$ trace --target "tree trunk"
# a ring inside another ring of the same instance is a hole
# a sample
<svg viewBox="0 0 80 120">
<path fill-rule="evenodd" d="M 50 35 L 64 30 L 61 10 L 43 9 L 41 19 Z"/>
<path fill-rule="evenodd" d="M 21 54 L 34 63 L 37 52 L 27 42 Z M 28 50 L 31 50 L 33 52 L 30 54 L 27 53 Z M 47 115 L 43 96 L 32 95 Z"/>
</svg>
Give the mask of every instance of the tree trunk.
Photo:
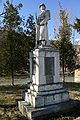
<svg viewBox="0 0 80 120">
<path fill-rule="evenodd" d="M 64 58 L 64 50 L 63 48 L 63 53 L 62 66 L 62 79 L 64 83 L 65 81 L 65 71 Z"/>
<path fill-rule="evenodd" d="M 63 63 L 62 70 L 62 79 L 64 83 L 65 81 L 65 73 L 64 69 L 64 65 Z"/>
<path fill-rule="evenodd" d="M 12 81 L 12 85 L 14 85 L 14 45 L 13 36 L 11 28 L 8 34 L 9 36 L 8 35 L 10 42 L 10 56 L 11 68 L 11 73 Z"/>
<path fill-rule="evenodd" d="M 12 85 L 14 85 L 14 72 L 13 63 L 11 69 L 12 74 L 11 72 L 12 76 L 11 75 L 12 78 Z"/>
</svg>

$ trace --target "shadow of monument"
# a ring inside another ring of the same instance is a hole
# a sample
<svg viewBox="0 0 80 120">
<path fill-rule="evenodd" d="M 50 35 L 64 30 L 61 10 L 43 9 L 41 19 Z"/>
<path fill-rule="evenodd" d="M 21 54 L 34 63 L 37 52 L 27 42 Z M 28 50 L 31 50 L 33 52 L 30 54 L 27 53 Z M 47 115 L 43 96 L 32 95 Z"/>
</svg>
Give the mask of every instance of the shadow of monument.
<svg viewBox="0 0 80 120">
<path fill-rule="evenodd" d="M 80 92 L 80 83 L 70 82 L 64 82 L 64 86 L 66 89 L 75 90 L 79 92 Z"/>
<path fill-rule="evenodd" d="M 76 118 L 80 116 L 80 100 L 71 100 L 68 102 L 64 103 L 63 107 L 62 105 L 62 110 L 61 108 L 59 112 L 54 112 L 51 114 L 47 114 L 47 116 L 43 115 L 45 116 L 39 117 L 38 117 L 35 119 L 33 120 L 45 120 L 43 119 L 48 120 L 55 120 L 59 118 L 64 117 L 65 119 L 66 120 L 67 120 L 67 118 L 68 116 L 68 120 L 72 120 L 74 119 L 72 118 Z M 60 120 L 61 120 L 61 119 L 60 118 Z M 65 118 L 65 117 L 66 117 L 66 118 Z"/>
</svg>

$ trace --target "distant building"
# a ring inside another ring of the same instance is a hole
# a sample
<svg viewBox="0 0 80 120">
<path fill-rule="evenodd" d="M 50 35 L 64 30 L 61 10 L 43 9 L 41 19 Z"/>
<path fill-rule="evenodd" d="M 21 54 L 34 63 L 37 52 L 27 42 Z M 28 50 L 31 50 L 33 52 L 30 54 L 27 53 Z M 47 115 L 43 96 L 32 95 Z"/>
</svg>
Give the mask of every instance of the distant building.
<svg viewBox="0 0 80 120">
<path fill-rule="evenodd" d="M 78 61 L 77 61 L 79 65 L 80 63 L 80 40 L 75 43 L 75 48 L 77 52 L 78 57 Z"/>
<path fill-rule="evenodd" d="M 77 62 L 78 68 L 75 70 L 74 75 L 74 82 L 80 82 L 80 66 L 79 68 L 80 64 L 80 40 L 75 43 L 75 48 L 77 52 L 78 59 Z"/>
</svg>

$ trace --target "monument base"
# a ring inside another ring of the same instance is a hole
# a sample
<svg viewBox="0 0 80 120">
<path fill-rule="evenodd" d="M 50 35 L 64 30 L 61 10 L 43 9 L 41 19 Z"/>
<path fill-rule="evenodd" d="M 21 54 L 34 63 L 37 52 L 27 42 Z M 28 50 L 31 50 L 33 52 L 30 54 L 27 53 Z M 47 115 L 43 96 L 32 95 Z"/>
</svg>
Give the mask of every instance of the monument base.
<svg viewBox="0 0 80 120">
<path fill-rule="evenodd" d="M 69 93 L 63 88 L 63 84 L 61 83 L 53 83 L 55 84 L 41 85 L 31 84 L 30 89 L 28 89 L 28 92 L 25 92 L 25 98 L 24 98 L 26 102 L 35 108 L 43 107 L 46 106 L 53 105 L 59 103 L 64 102 L 69 100 Z"/>
<path fill-rule="evenodd" d="M 30 85 L 30 89 L 28 89 L 28 92 L 25 92 L 25 101 L 19 101 L 18 103 L 18 107 L 20 111 L 23 115 L 28 117 L 29 120 L 36 120 L 40 118 L 40 120 L 44 117 L 49 117 L 47 116 L 52 114 L 53 115 L 57 114 L 57 113 L 62 111 L 62 112 L 69 110 L 72 106 L 72 105 L 70 106 L 71 103 L 69 97 L 69 93 L 63 88 L 63 84 L 61 83 L 53 83 L 55 84 L 40 85 L 32 84 Z"/>
<path fill-rule="evenodd" d="M 63 105 L 63 109 L 64 107 L 64 103 L 68 102 L 69 100 L 69 93 L 64 89 L 62 81 L 60 79 L 60 74 L 59 57 L 59 52 L 58 50 L 51 47 L 52 46 L 45 45 L 47 46 L 41 46 L 37 48 L 33 51 L 32 52 L 30 57 L 31 65 L 30 69 L 31 73 L 31 78 L 32 82 L 30 86 L 30 90 L 29 88 L 27 92 L 25 92 L 25 96 L 24 101 L 18 102 L 19 109 L 22 113 L 22 114 L 26 116 L 27 115 L 30 120 L 35 119 L 38 117 L 48 116 L 46 115 L 50 114 L 54 114 L 61 110 Z M 65 110 L 66 108 L 66 103 L 65 105 Z"/>
<path fill-rule="evenodd" d="M 23 101 L 19 101 L 18 104 L 20 112 L 25 116 L 27 116 L 29 120 L 44 120 L 42 119 L 47 118 L 47 120 L 51 118 L 49 117 L 54 117 L 60 115 L 61 114 L 65 114 L 66 112 L 66 114 L 70 112 L 72 111 L 70 110 L 73 110 L 76 106 L 77 104 L 78 106 L 78 102 L 77 101 L 69 100 L 69 101 L 57 104 L 51 105 L 52 106 L 47 106 L 39 108 L 35 108 L 28 104 L 27 102 Z"/>
</svg>

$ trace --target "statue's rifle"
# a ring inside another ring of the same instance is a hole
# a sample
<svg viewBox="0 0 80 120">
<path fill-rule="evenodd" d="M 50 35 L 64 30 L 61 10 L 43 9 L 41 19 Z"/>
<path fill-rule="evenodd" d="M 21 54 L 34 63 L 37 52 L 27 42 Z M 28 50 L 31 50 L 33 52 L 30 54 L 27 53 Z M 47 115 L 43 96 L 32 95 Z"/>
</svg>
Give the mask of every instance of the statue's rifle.
<svg viewBox="0 0 80 120">
<path fill-rule="evenodd" d="M 37 12 L 35 13 L 36 23 L 36 40 L 35 45 L 37 48 L 37 40 L 38 42 L 37 37 Z"/>
</svg>

